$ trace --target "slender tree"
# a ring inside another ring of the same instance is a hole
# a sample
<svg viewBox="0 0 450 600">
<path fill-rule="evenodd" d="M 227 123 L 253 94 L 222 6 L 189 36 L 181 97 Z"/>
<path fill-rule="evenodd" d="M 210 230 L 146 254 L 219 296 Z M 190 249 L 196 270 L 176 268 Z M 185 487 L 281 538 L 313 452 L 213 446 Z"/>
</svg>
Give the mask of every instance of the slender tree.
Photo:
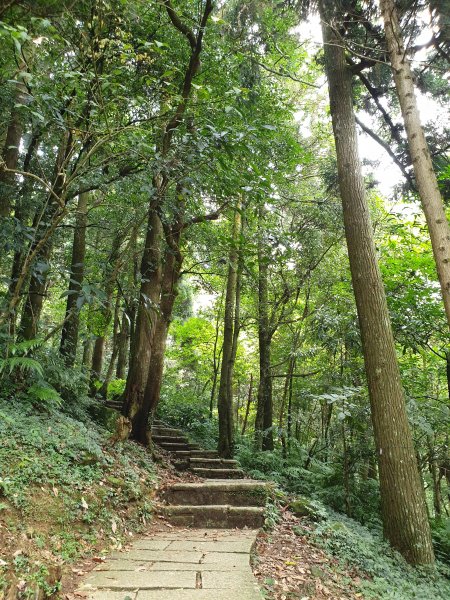
<svg viewBox="0 0 450 600">
<path fill-rule="evenodd" d="M 273 419 L 272 380 L 270 375 L 271 351 L 271 341 L 273 333 L 270 326 L 268 279 L 269 263 L 269 258 L 267 254 L 266 240 L 264 238 L 266 208 L 261 204 L 258 211 L 258 329 L 259 351 L 259 379 L 257 403 L 257 411 L 255 423 L 255 440 L 256 448 L 266 450 L 273 450 L 274 446 L 272 429 Z"/>
<path fill-rule="evenodd" d="M 87 215 L 89 197 L 89 193 L 83 193 L 79 195 L 78 200 L 72 248 L 72 253 L 69 284 L 67 298 L 65 320 L 63 326 L 61 335 L 60 352 L 64 359 L 67 366 L 73 366 L 75 362 L 79 335 L 80 311 L 80 293 L 84 275 L 86 247 L 86 237 Z"/>
<path fill-rule="evenodd" d="M 344 222 L 353 287 L 358 313 L 378 457 L 384 531 L 392 546 L 399 550 L 410 563 L 417 564 L 433 563 L 434 557 L 424 495 L 406 411 L 405 402 L 383 284 L 377 260 L 372 227 L 359 158 L 352 94 L 352 76 L 346 62 L 345 51 L 339 35 L 340 24 L 339 15 L 340 6 L 330 0 L 321 0 L 319 4 L 324 42 L 324 50 L 337 159 L 339 186 L 343 209 Z"/>
<path fill-rule="evenodd" d="M 236 300 L 238 269 L 238 254 L 241 226 L 241 220 L 240 207 L 236 207 L 234 214 L 231 236 L 231 245 L 228 260 L 227 280 L 224 311 L 224 334 L 218 398 L 219 429 L 218 450 L 220 457 L 227 458 L 232 456 L 234 435 L 233 428 L 232 391 L 233 353 L 233 330 L 235 325 L 234 316 L 236 305 Z"/>
<path fill-rule="evenodd" d="M 387 46 L 391 62 L 395 84 L 407 135 L 408 145 L 418 189 L 427 223 L 440 283 L 447 320 L 450 327 L 450 229 L 432 162 L 430 153 L 421 122 L 414 87 L 414 78 L 411 67 L 403 41 L 397 9 L 393 0 L 381 0 L 380 5 L 384 23 Z"/>
</svg>

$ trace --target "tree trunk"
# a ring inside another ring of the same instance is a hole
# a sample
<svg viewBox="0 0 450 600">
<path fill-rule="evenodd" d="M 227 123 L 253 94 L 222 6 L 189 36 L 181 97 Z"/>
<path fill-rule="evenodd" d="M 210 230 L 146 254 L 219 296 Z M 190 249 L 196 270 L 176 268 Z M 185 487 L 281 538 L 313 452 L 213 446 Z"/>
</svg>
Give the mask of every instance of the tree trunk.
<svg viewBox="0 0 450 600">
<path fill-rule="evenodd" d="M 153 341 L 149 372 L 144 398 L 142 423 L 147 425 L 150 416 L 154 414 L 159 403 L 163 376 L 165 351 L 169 328 L 172 320 L 173 309 L 178 293 L 178 285 L 183 258 L 178 249 L 181 230 L 179 230 L 175 237 L 176 248 L 167 248 L 161 288 L 161 299 L 160 314 L 156 326 Z M 147 426 L 141 430 L 141 438 L 150 436 L 150 430 Z"/>
<path fill-rule="evenodd" d="M 120 254 L 120 250 L 123 239 L 123 233 L 116 233 L 112 243 L 111 250 L 106 262 L 104 276 L 104 283 L 105 299 L 101 311 L 101 321 L 95 333 L 97 335 L 94 345 L 91 373 L 91 392 L 95 394 L 94 380 L 101 380 L 106 339 L 111 321 L 113 317 L 112 304 L 116 283 L 118 273 L 122 264 Z M 117 298 L 115 311 L 118 310 Z M 114 329 L 117 323 L 114 320 Z"/>
<path fill-rule="evenodd" d="M 89 368 L 90 368 L 92 364 L 93 346 L 93 341 L 90 337 L 83 342 L 83 352 L 82 363 L 84 367 Z"/>
<path fill-rule="evenodd" d="M 147 428 L 147 422 L 143 425 L 140 421 L 143 411 L 144 394 L 148 376 L 152 347 L 153 337 L 158 315 L 158 308 L 161 286 L 161 259 L 162 225 L 156 210 L 152 208 L 149 212 L 145 245 L 141 266 L 141 283 L 135 329 L 130 356 L 130 363 L 124 395 L 124 401 L 123 414 L 132 420 L 131 437 L 143 443 L 147 443 L 147 433 L 142 435 L 143 427 Z"/>
<path fill-rule="evenodd" d="M 250 377 L 249 388 L 248 393 L 246 409 L 245 415 L 242 427 L 241 435 L 243 436 L 245 433 L 248 421 L 249 414 L 252 400 L 253 386 L 253 375 L 251 372 Z"/>
<path fill-rule="evenodd" d="M 450 229 L 428 147 L 421 122 L 415 94 L 413 74 L 411 68 L 403 42 L 397 11 L 393 0 L 380 0 L 380 6 L 384 22 L 387 46 L 390 57 L 394 79 L 405 126 L 411 158 L 418 189 L 427 223 L 442 293 L 447 320 L 450 327 Z"/>
<path fill-rule="evenodd" d="M 64 359 L 65 363 L 68 367 L 72 367 L 75 362 L 79 334 L 80 312 L 80 306 L 78 302 L 80 298 L 81 287 L 84 275 L 84 265 L 86 249 L 86 237 L 87 215 L 89 193 L 81 193 L 78 199 L 78 202 L 72 250 L 72 255 L 70 271 L 70 280 L 68 292 L 65 317 L 65 322 L 63 326 L 61 335 L 60 352 Z"/>
<path fill-rule="evenodd" d="M 219 330 L 221 313 L 222 311 L 222 305 L 224 297 L 224 290 L 222 290 L 219 306 L 216 314 L 215 329 L 215 334 L 213 350 L 213 375 L 211 393 L 210 398 L 209 416 L 211 420 L 213 416 L 214 405 L 217 386 L 218 377 L 220 365 L 220 358 L 222 350 L 222 346 L 218 351 Z"/>
<path fill-rule="evenodd" d="M 265 209 L 261 206 L 259 210 L 258 259 L 258 327 L 259 349 L 259 379 L 257 409 L 255 424 L 255 444 L 257 450 L 273 450 L 274 445 L 273 440 L 272 422 L 273 418 L 272 393 L 272 382 L 270 370 L 271 354 L 271 336 L 269 318 L 268 291 L 268 270 L 269 260 L 266 254 L 266 246 L 263 238 Z"/>
<path fill-rule="evenodd" d="M 232 398 L 233 354 L 233 339 L 234 315 L 236 304 L 237 279 L 238 275 L 238 249 L 241 227 L 241 217 L 239 208 L 235 209 L 231 238 L 232 239 L 228 267 L 224 317 L 224 334 L 220 380 L 218 396 L 219 429 L 218 452 L 220 457 L 227 458 L 232 457 L 234 436 L 233 425 Z"/>
<path fill-rule="evenodd" d="M 328 81 L 331 112 L 336 148 L 340 194 L 342 201 L 345 230 L 353 285 L 359 320 L 379 466 L 384 532 L 390 543 L 412 564 L 432 563 L 434 558 L 425 500 L 408 421 L 395 348 L 383 285 L 377 259 L 372 227 L 358 153 L 357 137 L 352 99 L 351 73 L 346 65 L 345 53 L 339 33 L 340 24 L 336 18 L 336 4 L 330 0 L 320 0 L 326 70 Z"/>
<path fill-rule="evenodd" d="M 91 374 L 91 388 L 95 380 L 100 380 L 103 367 L 104 352 L 105 346 L 105 336 L 101 335 L 95 339 L 93 351 L 92 355 Z"/>
<path fill-rule="evenodd" d="M 114 320 L 112 342 L 112 350 L 110 359 L 106 374 L 101 387 L 99 391 L 100 396 L 106 399 L 107 397 L 108 386 L 112 378 L 114 371 L 115 365 L 119 350 L 119 336 L 118 332 L 119 328 L 119 321 L 120 299 L 119 295 L 117 295 L 115 308 L 114 313 Z"/>
<path fill-rule="evenodd" d="M 46 204 L 42 212 L 37 212 L 33 224 L 35 236 L 29 252 L 30 255 L 42 244 L 35 260 L 35 269 L 31 275 L 28 292 L 22 314 L 19 330 L 19 339 L 28 340 L 36 338 L 43 306 L 44 299 L 48 285 L 49 263 L 53 246 L 53 238 L 49 233 L 55 233 L 52 229 L 63 213 L 55 200 L 55 196 L 60 198 L 60 203 L 64 205 L 61 195 L 64 187 L 64 175 L 62 171 L 65 159 L 70 151 L 69 135 L 65 133 L 59 149 L 54 169 L 54 183 L 52 187 L 52 192 L 46 200 Z M 13 295 L 17 296 L 20 290 L 17 283 Z M 41 265 L 39 271 L 35 271 L 37 263 Z M 14 304 L 14 296 L 11 300 L 10 306 Z M 19 275 L 18 284 L 20 279 Z"/>
<path fill-rule="evenodd" d="M 7 129 L 5 143 L 2 155 L 2 159 L 5 167 L 12 170 L 17 169 L 20 144 L 23 133 L 20 106 L 26 105 L 27 93 L 26 88 L 22 81 L 18 81 L 14 84 L 16 89 L 15 92 L 14 104 L 11 110 L 11 117 Z M 0 168 L 0 218 L 6 218 L 10 215 L 12 204 L 11 200 L 14 194 L 16 175 L 13 173 L 5 171 Z M 21 64 L 22 70 L 25 66 Z"/>
<path fill-rule="evenodd" d="M 130 319 L 126 311 L 124 310 L 122 315 L 121 326 L 118 343 L 118 352 L 116 372 L 116 377 L 119 379 L 125 379 L 128 359 L 128 351 L 130 335 Z"/>
</svg>

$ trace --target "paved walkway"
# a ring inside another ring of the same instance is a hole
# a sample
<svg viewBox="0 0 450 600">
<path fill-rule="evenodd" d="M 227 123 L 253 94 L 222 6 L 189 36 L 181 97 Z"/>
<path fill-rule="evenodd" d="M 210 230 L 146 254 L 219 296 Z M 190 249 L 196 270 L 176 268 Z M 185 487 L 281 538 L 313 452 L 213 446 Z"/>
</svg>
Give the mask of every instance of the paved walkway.
<svg viewBox="0 0 450 600">
<path fill-rule="evenodd" d="M 128 552 L 116 552 L 90 574 L 79 591 L 88 592 L 87 599 L 92 600 L 261 600 L 262 596 L 249 566 L 250 552 L 256 538 L 256 530 L 224 530 L 203 529 L 185 530 L 174 529 L 169 532 L 159 532 L 135 542 Z"/>
</svg>

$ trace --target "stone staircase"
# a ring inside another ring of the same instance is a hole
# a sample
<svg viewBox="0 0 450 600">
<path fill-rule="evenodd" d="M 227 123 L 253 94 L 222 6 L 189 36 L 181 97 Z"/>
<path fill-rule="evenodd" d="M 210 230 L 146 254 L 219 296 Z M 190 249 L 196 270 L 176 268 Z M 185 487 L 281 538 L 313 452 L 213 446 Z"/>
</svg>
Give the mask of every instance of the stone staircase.
<svg viewBox="0 0 450 600">
<path fill-rule="evenodd" d="M 176 468 L 189 471 L 206 480 L 202 482 L 174 484 L 164 490 L 160 497 L 165 503 L 163 511 L 165 516 L 172 524 L 197 528 L 260 528 L 264 522 L 264 509 L 270 489 L 269 483 L 247 479 L 235 460 L 220 459 L 216 452 L 202 449 L 196 444 L 191 444 L 181 430 L 168 427 L 160 421 L 154 421 L 152 429 L 153 442 L 172 454 Z"/>
<path fill-rule="evenodd" d="M 208 450 L 201 449 L 199 445 L 190 443 L 182 430 L 167 427 L 160 421 L 154 421 L 152 428 L 152 440 L 156 444 L 173 455 L 175 467 L 182 471 L 188 469 L 195 475 L 208 479 L 242 479 L 244 476 L 243 470 L 239 469 L 237 461 L 233 460 L 222 459 L 218 457 L 217 452 Z"/>
</svg>

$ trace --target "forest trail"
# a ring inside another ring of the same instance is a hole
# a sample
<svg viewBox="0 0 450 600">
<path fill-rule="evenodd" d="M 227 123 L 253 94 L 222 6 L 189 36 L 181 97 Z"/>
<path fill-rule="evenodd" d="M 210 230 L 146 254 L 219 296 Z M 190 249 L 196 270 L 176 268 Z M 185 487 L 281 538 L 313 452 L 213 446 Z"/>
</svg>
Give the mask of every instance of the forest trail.
<svg viewBox="0 0 450 600">
<path fill-rule="evenodd" d="M 187 470 L 204 479 L 193 482 L 172 484 L 161 491 L 160 498 L 164 503 L 161 507 L 162 518 L 167 519 L 171 532 L 156 532 L 135 542 L 128 551 L 114 553 L 91 573 L 78 591 L 92 600 L 196 600 L 232 600 L 238 593 L 240 600 L 259 600 L 262 596 L 250 567 L 250 553 L 256 541 L 257 529 L 264 524 L 264 508 L 269 487 L 268 483 L 245 479 L 235 460 L 220 460 L 215 452 L 201 449 L 195 444 L 191 444 L 181 430 L 168 427 L 157 420 L 152 427 L 152 438 L 160 447 L 169 452 L 178 470 Z"/>
<path fill-rule="evenodd" d="M 129 551 L 113 553 L 107 560 L 93 571 L 76 594 L 91 600 L 232 600 L 238 597 L 242 600 L 261 600 L 262 597 L 250 567 L 250 553 L 256 539 L 256 531 L 247 529 L 239 530 L 187 529 L 175 528 L 168 532 L 158 532 L 135 542 Z"/>
</svg>

